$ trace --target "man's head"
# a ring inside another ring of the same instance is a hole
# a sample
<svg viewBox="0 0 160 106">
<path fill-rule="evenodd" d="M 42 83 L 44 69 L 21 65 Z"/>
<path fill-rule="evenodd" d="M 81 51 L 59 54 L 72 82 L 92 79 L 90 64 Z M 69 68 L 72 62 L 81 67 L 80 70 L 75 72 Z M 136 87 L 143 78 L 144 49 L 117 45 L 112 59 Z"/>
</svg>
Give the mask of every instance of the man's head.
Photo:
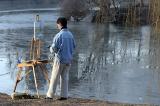
<svg viewBox="0 0 160 106">
<path fill-rule="evenodd" d="M 57 20 L 57 25 L 58 29 L 67 28 L 67 19 L 63 17 L 59 17 Z"/>
</svg>

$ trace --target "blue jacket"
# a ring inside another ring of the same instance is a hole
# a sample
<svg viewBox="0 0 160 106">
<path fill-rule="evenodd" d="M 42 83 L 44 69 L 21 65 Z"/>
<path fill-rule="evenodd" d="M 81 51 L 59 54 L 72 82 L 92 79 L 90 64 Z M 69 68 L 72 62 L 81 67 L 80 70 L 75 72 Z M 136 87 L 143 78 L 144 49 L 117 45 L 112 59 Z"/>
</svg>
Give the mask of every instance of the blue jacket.
<svg viewBox="0 0 160 106">
<path fill-rule="evenodd" d="M 60 60 L 60 63 L 64 64 L 68 64 L 68 63 L 70 64 L 73 58 L 73 52 L 75 48 L 75 41 L 73 36 L 71 32 L 66 28 L 65 29 L 61 29 L 61 31 L 57 34 L 56 35 L 53 39 L 53 43 L 52 46 L 51 46 L 54 51 L 57 55 Z"/>
</svg>

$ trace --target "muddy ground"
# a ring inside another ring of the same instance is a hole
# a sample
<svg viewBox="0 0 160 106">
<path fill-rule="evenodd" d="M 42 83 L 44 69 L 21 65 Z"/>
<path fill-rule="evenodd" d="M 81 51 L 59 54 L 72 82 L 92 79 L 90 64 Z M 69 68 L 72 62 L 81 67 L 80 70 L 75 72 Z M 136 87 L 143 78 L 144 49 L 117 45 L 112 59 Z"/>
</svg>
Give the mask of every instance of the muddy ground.
<svg viewBox="0 0 160 106">
<path fill-rule="evenodd" d="M 46 100 L 42 98 L 40 99 L 24 99 L 16 100 L 12 100 L 10 96 L 6 94 L 0 93 L 0 106 L 159 106 L 157 105 L 141 104 L 128 104 L 116 103 L 112 103 L 104 101 L 92 100 L 87 99 L 75 98 L 70 98 L 67 100 L 62 100 L 64 101 L 57 100 L 57 97 L 56 97 L 52 100 Z"/>
</svg>

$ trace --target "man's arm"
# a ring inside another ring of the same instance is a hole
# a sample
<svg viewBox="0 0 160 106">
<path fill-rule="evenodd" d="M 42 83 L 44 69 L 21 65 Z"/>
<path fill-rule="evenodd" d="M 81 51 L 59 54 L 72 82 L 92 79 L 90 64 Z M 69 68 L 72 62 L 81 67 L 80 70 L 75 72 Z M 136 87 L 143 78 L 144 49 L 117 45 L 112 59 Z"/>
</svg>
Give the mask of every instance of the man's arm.
<svg viewBox="0 0 160 106">
<path fill-rule="evenodd" d="M 50 48 L 50 52 L 52 53 L 55 52 L 55 54 L 58 50 L 59 46 L 58 47 L 59 43 L 59 39 L 58 35 L 56 35 L 53 40 L 53 42 Z"/>
</svg>

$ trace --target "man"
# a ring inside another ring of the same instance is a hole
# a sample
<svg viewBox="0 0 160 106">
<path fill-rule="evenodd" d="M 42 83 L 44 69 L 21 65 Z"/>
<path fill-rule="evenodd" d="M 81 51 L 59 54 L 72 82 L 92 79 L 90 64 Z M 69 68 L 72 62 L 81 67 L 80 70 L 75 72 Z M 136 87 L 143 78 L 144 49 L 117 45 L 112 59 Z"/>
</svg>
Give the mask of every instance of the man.
<svg viewBox="0 0 160 106">
<path fill-rule="evenodd" d="M 57 26 L 60 31 L 55 37 L 54 37 L 52 46 L 50 47 L 50 51 L 55 53 L 55 56 L 53 66 L 51 78 L 48 91 L 47 94 L 46 99 L 52 99 L 56 90 L 58 79 L 59 81 L 59 76 L 60 78 L 61 94 L 61 98 L 58 99 L 61 100 L 66 100 L 68 97 L 68 86 L 69 74 L 69 70 L 71 66 L 71 62 L 73 57 L 73 52 L 75 48 L 75 43 L 74 38 L 72 34 L 67 28 L 67 19 L 63 17 L 61 17 L 57 19 Z"/>
</svg>

